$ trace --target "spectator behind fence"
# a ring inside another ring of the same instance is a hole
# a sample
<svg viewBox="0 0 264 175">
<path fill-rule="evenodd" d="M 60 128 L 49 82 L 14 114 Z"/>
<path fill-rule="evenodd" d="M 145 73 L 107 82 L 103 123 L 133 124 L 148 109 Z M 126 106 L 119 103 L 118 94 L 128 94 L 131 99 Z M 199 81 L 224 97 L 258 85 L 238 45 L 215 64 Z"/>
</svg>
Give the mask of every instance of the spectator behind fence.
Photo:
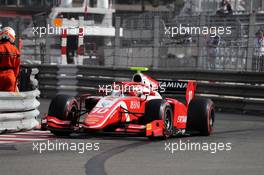
<svg viewBox="0 0 264 175">
<path fill-rule="evenodd" d="M 256 37 L 254 43 L 255 52 L 254 53 L 254 66 L 253 66 L 256 71 L 262 71 L 260 72 L 264 71 L 264 35 L 263 31 L 259 31 L 256 33 Z"/>
<path fill-rule="evenodd" d="M 221 16 L 223 16 L 232 15 L 233 13 L 233 12 L 230 0 L 222 0 L 220 7 L 219 11 L 218 9 L 216 13 Z"/>
<path fill-rule="evenodd" d="M 218 48 L 220 41 L 220 36 L 215 33 L 215 30 L 212 30 L 210 34 L 209 33 L 209 37 L 208 35 L 206 39 L 207 53 L 207 60 L 206 64 L 208 69 L 213 70 L 216 68 L 216 61 L 218 52 Z"/>
</svg>

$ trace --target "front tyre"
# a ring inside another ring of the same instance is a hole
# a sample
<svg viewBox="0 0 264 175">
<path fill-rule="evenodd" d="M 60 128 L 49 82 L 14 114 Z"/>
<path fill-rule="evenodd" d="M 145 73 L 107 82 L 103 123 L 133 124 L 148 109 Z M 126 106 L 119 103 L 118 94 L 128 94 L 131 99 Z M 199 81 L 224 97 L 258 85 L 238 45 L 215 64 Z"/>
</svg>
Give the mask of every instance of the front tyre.
<svg viewBox="0 0 264 175">
<path fill-rule="evenodd" d="M 70 135 L 73 131 L 73 126 L 75 126 L 77 121 L 78 115 L 77 117 L 78 111 L 78 104 L 77 100 L 73 97 L 68 95 L 58 95 L 54 98 L 53 98 L 49 107 L 48 115 L 51 116 L 55 117 L 61 120 L 65 120 L 70 121 L 70 125 L 68 126 L 67 130 L 62 130 L 64 129 L 59 130 L 55 128 L 54 129 L 49 127 L 49 129 L 54 135 L 61 136 L 66 136 Z"/>
<path fill-rule="evenodd" d="M 159 120 L 163 120 L 164 124 L 164 134 L 163 138 L 165 139 L 170 137 L 172 135 L 173 131 L 173 114 L 171 105 L 165 101 L 160 99 L 155 99 L 148 102 L 147 101 L 146 108 L 144 118 L 144 123 L 147 124 L 153 122 L 151 121 Z M 152 135 L 150 138 L 151 139 L 153 139 Z"/>
<path fill-rule="evenodd" d="M 163 112 L 164 113 L 163 117 L 164 123 L 164 136 L 165 138 L 169 138 L 172 135 L 173 131 L 173 115 L 172 108 L 170 104 L 166 104 Z"/>
<path fill-rule="evenodd" d="M 198 131 L 200 135 L 207 136 L 208 136 L 212 133 L 214 125 L 215 118 L 215 114 L 214 103 L 209 99 L 193 99 L 190 103 L 188 107 L 187 127 L 187 130 L 190 131 Z"/>
</svg>

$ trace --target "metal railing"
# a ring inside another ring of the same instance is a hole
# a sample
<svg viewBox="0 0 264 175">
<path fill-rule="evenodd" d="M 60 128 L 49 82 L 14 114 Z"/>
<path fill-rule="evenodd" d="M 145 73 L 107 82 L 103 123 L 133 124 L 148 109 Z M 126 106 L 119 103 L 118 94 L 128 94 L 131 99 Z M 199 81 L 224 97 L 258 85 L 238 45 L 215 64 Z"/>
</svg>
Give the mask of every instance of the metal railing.
<svg viewBox="0 0 264 175">
<path fill-rule="evenodd" d="M 254 50 L 258 49 L 255 43 L 257 31 L 264 30 L 264 14 L 260 13 L 256 13 L 233 15 L 223 17 L 216 15 L 203 14 L 192 16 L 177 16 L 173 18 L 168 14 L 159 15 L 159 16 L 146 13 L 135 16 L 125 17 L 116 17 L 115 21 L 117 30 L 122 27 L 125 35 L 121 37 L 116 36 L 113 46 L 105 48 L 105 66 L 146 66 L 156 68 L 179 68 L 184 67 L 204 70 L 208 70 L 251 71 L 260 71 L 263 69 L 256 69 L 256 67 L 264 67 L 264 65 L 255 65 L 263 62 L 258 61 L 261 57 L 256 58 Z M 172 30 L 178 27 L 178 31 L 180 26 L 189 27 L 197 27 L 202 30 L 205 26 L 209 29 L 214 28 L 230 28 L 231 34 L 225 33 L 220 35 L 220 42 L 216 47 L 214 57 L 210 56 L 211 49 L 207 44 L 207 36 L 203 33 L 190 33 L 182 34 L 178 33 L 172 36 Z M 208 66 L 209 59 L 213 59 L 213 67 Z"/>
<path fill-rule="evenodd" d="M 215 15 L 203 14 L 192 16 L 173 16 L 169 13 L 153 13 L 144 13 L 136 15 L 127 15 L 116 16 L 114 21 L 116 30 L 123 29 L 123 36 L 116 35 L 115 38 L 110 39 L 108 45 L 100 46 L 100 64 L 107 66 L 146 66 L 154 68 L 181 68 L 181 67 L 205 70 L 212 69 L 208 67 L 209 49 L 206 43 L 206 38 L 204 35 L 192 34 L 169 36 L 166 34 L 166 27 L 175 27 L 180 25 L 194 27 L 231 27 L 232 33 L 229 35 L 225 34 L 220 36 L 220 42 L 217 48 L 217 52 L 214 58 L 214 70 L 245 71 L 261 71 L 259 63 L 262 63 L 254 56 L 256 32 L 260 30 L 264 30 L 264 13 L 258 13 L 236 14 L 224 17 Z M 61 59 L 60 50 L 60 37 L 46 37 L 47 40 L 40 45 L 36 39 L 27 45 L 25 44 L 22 53 L 22 57 L 40 61 L 43 63 L 57 63 Z M 87 61 L 88 64 L 92 63 L 92 58 L 91 61 Z"/>
</svg>

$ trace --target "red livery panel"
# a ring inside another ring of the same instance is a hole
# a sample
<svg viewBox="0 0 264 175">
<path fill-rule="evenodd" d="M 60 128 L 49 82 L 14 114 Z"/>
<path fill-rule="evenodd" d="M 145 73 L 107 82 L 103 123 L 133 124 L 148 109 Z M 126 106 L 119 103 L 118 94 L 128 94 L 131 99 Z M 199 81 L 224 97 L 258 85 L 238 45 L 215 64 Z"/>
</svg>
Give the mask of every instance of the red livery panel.
<svg viewBox="0 0 264 175">
<path fill-rule="evenodd" d="M 150 138 L 160 137 L 161 138 L 167 138 L 176 135 L 181 135 L 195 131 L 203 135 L 210 135 L 214 124 L 214 106 L 212 101 L 208 99 L 198 99 L 195 97 L 196 85 L 196 81 L 179 81 L 165 80 L 162 84 L 162 80 L 158 82 L 148 76 L 141 73 L 137 73 L 133 77 L 131 82 L 121 82 L 115 83 L 111 86 L 112 90 L 106 89 L 99 89 L 101 93 L 110 93 L 103 96 L 93 96 L 87 94 L 77 97 L 73 97 L 66 95 L 59 95 L 54 98 L 50 105 L 48 114 L 45 118 L 49 130 L 56 135 L 68 135 L 77 130 L 88 132 L 96 131 L 133 133 L 142 134 Z M 163 98 L 160 93 L 163 85 L 167 85 L 167 90 L 173 90 L 178 88 L 185 91 L 185 99 Z M 180 82 L 182 86 L 176 84 Z"/>
</svg>

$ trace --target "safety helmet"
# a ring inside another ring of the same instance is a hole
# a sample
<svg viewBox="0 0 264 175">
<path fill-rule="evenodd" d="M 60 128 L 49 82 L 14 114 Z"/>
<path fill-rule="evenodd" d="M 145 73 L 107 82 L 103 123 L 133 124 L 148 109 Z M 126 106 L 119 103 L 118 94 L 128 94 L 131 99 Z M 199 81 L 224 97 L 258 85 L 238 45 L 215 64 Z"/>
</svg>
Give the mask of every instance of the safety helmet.
<svg viewBox="0 0 264 175">
<path fill-rule="evenodd" d="M 8 40 L 12 43 L 16 42 L 15 41 L 15 31 L 10 27 L 5 27 L 1 30 L 3 31 L 0 31 L 0 40 L 4 39 Z"/>
</svg>

